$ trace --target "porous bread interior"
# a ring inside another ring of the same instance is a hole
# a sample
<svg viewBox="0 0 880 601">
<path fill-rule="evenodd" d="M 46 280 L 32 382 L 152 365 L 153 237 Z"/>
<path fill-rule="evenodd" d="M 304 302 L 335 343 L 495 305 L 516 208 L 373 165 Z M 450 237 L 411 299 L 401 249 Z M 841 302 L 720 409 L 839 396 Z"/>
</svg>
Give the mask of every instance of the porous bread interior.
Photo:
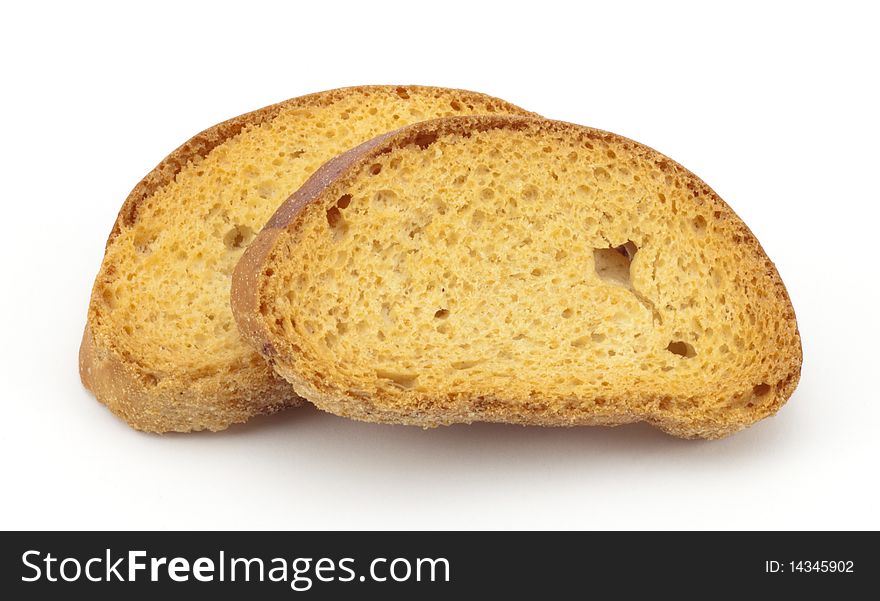
<svg viewBox="0 0 880 601">
<path fill-rule="evenodd" d="M 727 434 L 775 411 L 790 394 L 800 367 L 800 344 L 793 312 L 776 271 L 741 220 L 699 180 L 658 153 L 617 136 L 576 135 L 564 128 L 547 132 L 538 126 L 514 131 L 503 129 L 443 135 L 425 148 L 412 144 L 375 157 L 306 206 L 294 225 L 282 234 L 263 270 L 260 310 L 277 354 L 277 369 L 326 409 L 351 416 L 426 425 L 482 419 L 548 424 L 657 422 L 678 435 L 710 437 Z"/>
<path fill-rule="evenodd" d="M 404 87 L 375 87 L 327 93 L 333 101 L 288 102 L 273 119 L 245 127 L 242 132 L 185 166 L 172 180 L 138 205 L 135 223 L 122 225 L 108 246 L 94 289 L 90 314 L 92 331 L 106 332 L 120 358 L 139 367 L 153 386 L 185 386 L 193 379 L 219 374 L 228 378 L 225 388 L 234 388 L 240 381 L 253 388 L 255 379 L 273 377 L 262 358 L 243 343 L 234 324 L 229 304 L 230 276 L 241 253 L 275 210 L 317 167 L 335 155 L 378 134 L 424 119 L 448 115 L 508 111 L 511 107 L 491 97 L 436 88 Z"/>
</svg>

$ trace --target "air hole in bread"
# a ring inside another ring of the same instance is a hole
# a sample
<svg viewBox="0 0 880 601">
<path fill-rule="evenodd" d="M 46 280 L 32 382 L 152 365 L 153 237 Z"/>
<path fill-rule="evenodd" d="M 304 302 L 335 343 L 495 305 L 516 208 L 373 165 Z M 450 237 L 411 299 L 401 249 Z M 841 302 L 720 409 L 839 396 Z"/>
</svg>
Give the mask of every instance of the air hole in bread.
<svg viewBox="0 0 880 601">
<path fill-rule="evenodd" d="M 337 206 L 333 206 L 326 212 L 328 224 L 329 224 L 330 228 L 337 228 L 343 220 L 342 214 Z"/>
<path fill-rule="evenodd" d="M 625 255 L 631 262 L 637 252 L 639 248 L 631 241 L 627 241 L 624 245 L 618 246 L 615 250 Z"/>
<path fill-rule="evenodd" d="M 591 333 L 593 334 L 581 336 L 571 341 L 571 346 L 578 348 L 588 346 L 590 343 L 597 344 L 604 342 L 606 338 L 605 334 L 599 333 Z"/>
<path fill-rule="evenodd" d="M 696 216 L 693 220 L 693 226 L 695 230 L 699 233 L 705 232 L 707 225 L 706 219 L 702 216 Z"/>
<path fill-rule="evenodd" d="M 689 343 L 682 341 L 671 341 L 666 348 L 667 351 L 685 358 L 691 358 L 696 356 L 696 352 L 693 346 Z"/>
<path fill-rule="evenodd" d="M 436 319 L 447 319 L 449 315 L 449 311 L 446 309 L 441 309 L 437 311 L 436 311 L 434 315 L 435 320 Z"/>
<path fill-rule="evenodd" d="M 598 276 L 604 281 L 626 287 L 630 287 L 630 265 L 638 249 L 632 241 L 612 248 L 598 248 L 593 251 L 594 256 L 595 270 Z"/>
<path fill-rule="evenodd" d="M 152 251 L 152 246 L 158 236 L 157 232 L 140 229 L 135 234 L 133 243 L 138 253 L 145 254 L 150 254 Z"/>
<path fill-rule="evenodd" d="M 391 205 L 397 201 L 397 194 L 391 190 L 383 189 L 376 192 L 373 197 L 373 202 L 378 205 L 387 206 Z"/>
<path fill-rule="evenodd" d="M 334 206 L 327 210 L 327 219 L 332 235 L 334 241 L 338 241 L 344 238 L 348 231 L 349 225 L 340 211 L 336 206 Z"/>
<path fill-rule="evenodd" d="M 755 397 L 762 397 L 768 394 L 771 388 L 770 384 L 764 383 L 753 386 L 753 393 Z"/>
<path fill-rule="evenodd" d="M 578 348 L 584 347 L 588 344 L 590 340 L 590 336 L 581 336 L 571 341 L 571 346 Z"/>
<path fill-rule="evenodd" d="M 452 100 L 450 103 L 451 108 L 455 111 L 461 111 L 462 107 L 461 103 L 457 100 Z"/>
<path fill-rule="evenodd" d="M 344 209 L 348 207 L 352 199 L 352 194 L 346 194 L 337 199 L 336 206 L 340 209 Z"/>
<path fill-rule="evenodd" d="M 245 247 L 255 235 L 253 229 L 245 225 L 241 225 L 239 224 L 227 231 L 223 238 L 223 242 L 228 249 L 237 249 Z"/>
<path fill-rule="evenodd" d="M 573 311 L 569 308 L 568 308 L 562 311 L 562 317 L 567 319 L 571 317 L 573 315 Z"/>
<path fill-rule="evenodd" d="M 108 307 L 112 308 L 116 306 L 116 298 L 113 294 L 113 291 L 108 288 L 104 288 L 101 292 L 101 298 Z"/>
<path fill-rule="evenodd" d="M 404 87 L 397 87 L 395 91 L 398 96 L 403 99 L 409 99 L 410 97 L 407 91 Z"/>
<path fill-rule="evenodd" d="M 378 175 L 382 170 L 382 165 L 378 163 L 375 163 L 371 165 L 370 169 L 370 173 L 373 175 Z"/>
<path fill-rule="evenodd" d="M 390 381 L 394 385 L 404 389 L 410 389 L 414 387 L 418 378 L 418 374 L 399 372 L 381 369 L 377 369 L 376 374 L 377 378 Z"/>
<path fill-rule="evenodd" d="M 435 133 L 422 133 L 417 136 L 413 141 L 419 148 L 423 150 L 427 148 L 434 143 L 435 143 L 439 135 Z"/>
</svg>

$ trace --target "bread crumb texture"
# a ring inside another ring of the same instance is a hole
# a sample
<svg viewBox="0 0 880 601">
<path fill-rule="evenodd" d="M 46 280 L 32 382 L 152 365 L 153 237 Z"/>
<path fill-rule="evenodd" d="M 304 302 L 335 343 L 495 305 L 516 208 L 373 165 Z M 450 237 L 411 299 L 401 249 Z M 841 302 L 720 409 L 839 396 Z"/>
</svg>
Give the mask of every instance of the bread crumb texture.
<svg viewBox="0 0 880 601">
<path fill-rule="evenodd" d="M 138 185 L 120 212 L 93 290 L 81 360 L 81 376 L 97 397 L 136 428 L 154 431 L 220 429 L 253 415 L 300 402 L 298 397 L 239 336 L 229 305 L 230 278 L 238 258 L 277 207 L 310 176 L 317 167 L 337 154 L 380 133 L 428 118 L 485 112 L 525 113 L 520 109 L 493 98 L 474 93 L 436 88 L 391 86 L 343 89 L 299 98 L 252 113 L 207 130 L 177 150 Z"/>
<path fill-rule="evenodd" d="M 544 425 L 617 424 L 646 420 L 679 437 L 722 437 L 775 412 L 791 394 L 799 376 L 802 352 L 793 310 L 778 273 L 744 223 L 698 178 L 658 152 L 613 134 L 543 119 L 452 119 L 411 129 L 369 151 L 301 208 L 285 228 L 262 233 L 273 241 L 255 281 L 260 334 L 252 338 L 300 393 L 328 411 L 366 420 L 428 426 L 482 420 Z"/>
</svg>

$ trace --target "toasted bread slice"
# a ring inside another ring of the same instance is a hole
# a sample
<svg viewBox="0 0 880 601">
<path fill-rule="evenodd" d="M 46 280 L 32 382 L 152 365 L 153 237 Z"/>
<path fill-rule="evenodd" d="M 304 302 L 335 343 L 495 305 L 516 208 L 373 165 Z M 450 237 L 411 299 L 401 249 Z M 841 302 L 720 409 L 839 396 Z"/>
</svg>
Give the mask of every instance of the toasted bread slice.
<svg viewBox="0 0 880 601">
<path fill-rule="evenodd" d="M 794 390 L 800 374 L 801 348 L 794 312 L 780 276 L 747 226 L 706 184 L 672 160 L 647 147 L 613 134 L 570 124 L 530 118 L 462 117 L 422 123 L 379 137 L 329 162 L 282 206 L 244 254 L 233 276 L 232 304 L 240 331 L 304 397 L 326 411 L 362 420 L 430 426 L 459 422 L 490 421 L 551 426 L 614 425 L 644 420 L 678 437 L 723 437 L 777 411 Z"/>
<path fill-rule="evenodd" d="M 316 168 L 335 155 L 378 134 L 419 120 L 447 115 L 480 113 L 527 114 L 521 109 L 489 96 L 465 91 L 413 86 L 379 86 L 342 89 L 294 99 L 227 121 L 198 134 L 166 158 L 135 187 L 122 207 L 107 244 L 104 260 L 94 286 L 80 356 L 81 379 L 103 403 L 137 429 L 156 432 L 218 430 L 257 414 L 271 412 L 301 401 L 286 384 L 240 339 L 228 304 L 231 273 L 241 253 L 282 201 L 297 189 Z"/>
</svg>

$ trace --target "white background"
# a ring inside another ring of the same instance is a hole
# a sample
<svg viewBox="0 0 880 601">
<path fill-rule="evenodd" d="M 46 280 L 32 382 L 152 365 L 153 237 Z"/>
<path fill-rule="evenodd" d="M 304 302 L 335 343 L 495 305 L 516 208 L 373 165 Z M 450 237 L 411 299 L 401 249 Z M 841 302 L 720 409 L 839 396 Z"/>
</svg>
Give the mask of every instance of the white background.
<svg viewBox="0 0 880 601">
<path fill-rule="evenodd" d="M 738 2 L 714 9 L 714 3 L 532 2 L 410 2 L 385 2 L 191 3 L 25 3 L 5 4 L 0 20 L 2 73 L 2 219 L 0 511 L 1 528 L 564 528 L 880 528 L 878 351 L 878 169 L 880 162 L 877 18 L 869 4 Z M 356 423 L 304 408 L 215 434 L 150 436 L 131 430 L 91 397 L 78 382 L 77 355 L 91 285 L 118 208 L 133 185 L 181 141 L 216 122 L 289 97 L 336 87 L 374 83 L 419 84 L 469 88 L 495 95 L 547 116 L 607 129 L 656 147 L 703 177 L 754 230 L 783 276 L 797 311 L 805 355 L 801 385 L 779 415 L 722 442 L 679 441 L 639 424 L 615 429 L 543 429 L 496 425 L 455 426 L 431 431 Z"/>
</svg>

